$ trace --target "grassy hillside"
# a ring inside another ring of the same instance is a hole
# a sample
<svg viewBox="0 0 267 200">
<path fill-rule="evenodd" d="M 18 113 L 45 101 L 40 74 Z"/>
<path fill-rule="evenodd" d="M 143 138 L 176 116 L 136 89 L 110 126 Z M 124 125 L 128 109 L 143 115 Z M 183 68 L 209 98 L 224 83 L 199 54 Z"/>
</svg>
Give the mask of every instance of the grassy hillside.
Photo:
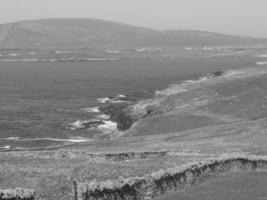
<svg viewBox="0 0 267 200">
<path fill-rule="evenodd" d="M 234 123 L 244 121 L 258 120 L 267 116 L 266 103 L 266 68 L 250 68 L 252 69 L 233 70 L 225 72 L 225 74 L 221 73 L 208 74 L 197 80 L 181 84 L 175 84 L 162 91 L 157 91 L 155 98 L 142 101 L 130 107 L 127 114 L 137 121 L 131 128 L 128 134 L 133 135 L 143 135 L 168 133 L 222 124 Z"/>
<path fill-rule="evenodd" d="M 183 30 L 161 31 L 118 23 L 101 20 L 91 19 L 43 19 L 45 20 L 24 21 L 0 25 L 0 49 L 7 48 L 82 48 L 86 47 L 93 48 L 99 48 L 103 47 L 128 48 L 144 46 L 183 46 L 192 45 L 196 46 L 211 45 L 238 45 L 243 46 L 252 45 L 256 45 L 260 43 L 267 43 L 266 40 L 261 40 L 220 34 L 207 32 Z"/>
</svg>

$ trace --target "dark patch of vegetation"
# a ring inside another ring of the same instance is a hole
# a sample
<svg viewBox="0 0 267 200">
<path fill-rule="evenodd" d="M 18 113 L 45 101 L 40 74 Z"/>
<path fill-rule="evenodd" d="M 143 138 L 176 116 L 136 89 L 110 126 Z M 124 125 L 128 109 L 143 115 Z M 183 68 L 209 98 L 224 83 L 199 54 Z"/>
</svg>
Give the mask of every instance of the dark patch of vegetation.
<svg viewBox="0 0 267 200">
<path fill-rule="evenodd" d="M 218 77 L 224 75 L 224 72 L 222 71 L 215 71 L 217 72 L 213 72 L 212 75 L 215 75 L 213 76 Z"/>
<path fill-rule="evenodd" d="M 114 119 L 117 123 L 117 128 L 120 130 L 125 130 L 129 129 L 134 122 L 135 120 L 133 118 L 122 111 L 123 112 L 119 112 L 116 116 L 115 114 Z"/>
<path fill-rule="evenodd" d="M 217 77 L 219 77 L 225 74 L 225 72 L 219 70 L 217 71 L 210 73 L 205 74 L 200 77 L 201 78 L 211 79 Z"/>
</svg>

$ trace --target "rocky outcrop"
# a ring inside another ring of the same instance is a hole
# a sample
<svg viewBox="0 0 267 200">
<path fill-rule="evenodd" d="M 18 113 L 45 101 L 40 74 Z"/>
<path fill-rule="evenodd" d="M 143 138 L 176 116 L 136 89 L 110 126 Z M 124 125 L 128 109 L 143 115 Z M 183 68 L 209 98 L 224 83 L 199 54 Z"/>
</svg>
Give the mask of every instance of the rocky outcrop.
<svg viewBox="0 0 267 200">
<path fill-rule="evenodd" d="M 267 171 L 267 159 L 262 157 L 233 157 L 231 158 L 224 158 L 207 161 L 200 163 L 192 164 L 188 166 L 182 166 L 172 169 L 164 170 L 141 177 L 137 177 L 114 181 L 116 182 L 108 181 L 99 183 L 95 182 L 85 183 L 78 183 L 75 190 L 77 200 L 94 200 L 98 199 L 105 200 L 103 199 L 116 200 L 133 200 L 152 199 L 168 191 L 179 190 L 189 185 L 193 185 L 212 177 L 218 176 L 228 172 L 236 172 L 243 171 L 247 172 L 256 171 Z"/>
<path fill-rule="evenodd" d="M 109 115 L 111 120 L 117 123 L 117 129 L 123 131 L 129 129 L 134 122 L 137 121 L 129 114 L 128 105 L 130 104 L 122 102 L 124 103 L 114 103 L 116 104 L 110 103 L 107 105 L 100 107 L 100 110 L 107 115 Z"/>
<path fill-rule="evenodd" d="M 30 189 L 16 188 L 14 189 L 0 189 L 0 200 L 34 200 L 35 198 L 35 191 Z"/>
</svg>

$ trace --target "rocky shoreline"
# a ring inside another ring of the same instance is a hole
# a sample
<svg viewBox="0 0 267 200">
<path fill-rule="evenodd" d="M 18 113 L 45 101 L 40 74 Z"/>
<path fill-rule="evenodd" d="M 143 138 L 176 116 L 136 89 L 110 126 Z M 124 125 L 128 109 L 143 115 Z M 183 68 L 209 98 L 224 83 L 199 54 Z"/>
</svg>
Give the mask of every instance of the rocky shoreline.
<svg viewBox="0 0 267 200">
<path fill-rule="evenodd" d="M 110 117 L 109 119 L 117 123 L 117 127 L 119 131 L 125 131 L 131 128 L 134 123 L 140 119 L 145 118 L 152 115 L 157 114 L 164 112 L 160 107 L 160 101 L 162 97 L 166 97 L 171 94 L 165 94 L 163 89 L 163 91 L 156 91 L 154 96 L 152 98 L 143 100 L 136 101 L 132 99 L 124 98 L 118 99 L 123 101 L 114 103 L 112 101 L 100 107 L 99 110 Z M 226 73 L 222 71 L 216 71 L 212 73 L 205 74 L 199 77 L 199 80 L 187 82 L 186 80 L 181 86 L 192 83 L 197 82 L 201 80 L 207 80 L 222 76 Z M 164 93 L 163 95 L 159 95 L 159 93 Z M 168 90 L 169 88 L 165 89 Z"/>
<path fill-rule="evenodd" d="M 117 130 L 124 131 L 130 128 L 131 126 L 137 119 L 134 119 L 130 114 L 128 109 L 129 103 L 114 103 L 116 104 L 111 103 L 110 104 L 100 107 L 100 111 L 109 116 L 110 120 L 111 120 L 117 123 L 117 127 L 119 129 Z"/>
</svg>

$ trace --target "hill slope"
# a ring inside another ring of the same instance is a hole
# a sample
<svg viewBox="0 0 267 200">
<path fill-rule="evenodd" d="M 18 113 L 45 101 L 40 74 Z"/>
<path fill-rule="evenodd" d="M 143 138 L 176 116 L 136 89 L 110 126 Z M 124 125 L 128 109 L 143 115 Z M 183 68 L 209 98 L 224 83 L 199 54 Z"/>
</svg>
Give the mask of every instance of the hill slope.
<svg viewBox="0 0 267 200">
<path fill-rule="evenodd" d="M 145 46 L 183 46 L 192 45 L 196 46 L 211 45 L 238 45 L 243 46 L 252 45 L 256 45 L 260 43 L 267 43 L 267 40 L 254 39 L 207 32 L 183 30 L 161 31 L 141 27 L 137 27 L 124 24 L 94 19 L 42 19 L 44 20 L 24 21 L 0 25 L 0 48 L 80 48 L 86 47 L 93 48 L 110 47 L 125 48 Z"/>
<path fill-rule="evenodd" d="M 222 124 L 228 124 L 261 119 L 266 118 L 267 114 L 266 105 L 267 101 L 266 90 L 266 74 L 267 72 L 265 68 L 257 67 L 237 70 L 232 70 L 224 72 L 218 72 L 204 76 L 197 80 L 190 80 L 180 84 L 174 84 L 162 91 L 157 91 L 154 98 L 143 100 L 124 108 L 122 113 L 117 114 L 113 112 L 109 112 L 110 106 L 112 109 L 118 105 L 108 105 L 104 110 L 118 121 L 120 130 L 125 130 L 131 128 L 124 135 L 150 135 L 177 132 L 205 127 L 214 126 Z"/>
</svg>

